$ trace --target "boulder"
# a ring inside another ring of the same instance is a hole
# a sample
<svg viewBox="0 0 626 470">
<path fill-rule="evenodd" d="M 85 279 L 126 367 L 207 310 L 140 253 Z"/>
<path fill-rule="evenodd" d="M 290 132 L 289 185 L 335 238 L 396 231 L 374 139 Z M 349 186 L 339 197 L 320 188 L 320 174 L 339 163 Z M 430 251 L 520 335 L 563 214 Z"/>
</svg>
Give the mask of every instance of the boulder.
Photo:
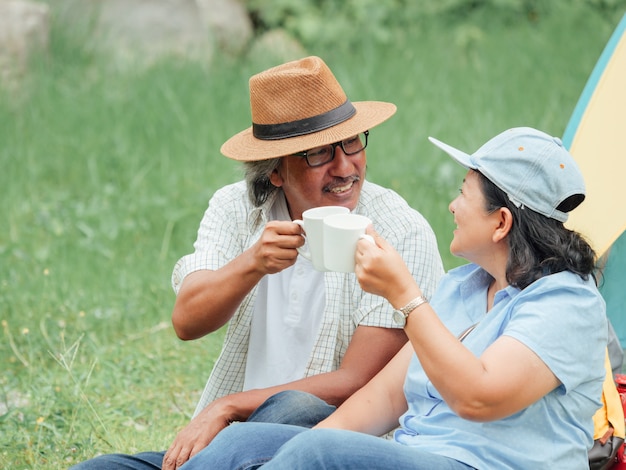
<svg viewBox="0 0 626 470">
<path fill-rule="evenodd" d="M 25 72 L 32 57 L 36 54 L 45 54 L 49 45 L 50 23 L 50 14 L 48 5 L 31 1 L 21 0 L 0 0 L 0 78 L 4 83 L 13 81 Z"/>
<path fill-rule="evenodd" d="M 196 0 L 202 19 L 203 23 L 212 34 L 216 40 L 219 46 L 224 52 L 235 55 L 240 54 L 247 46 L 253 35 L 253 29 L 252 22 L 243 4 L 238 0 Z"/>
<path fill-rule="evenodd" d="M 65 25 L 75 25 L 82 31 L 89 28 L 89 42 L 95 50 L 109 54 L 113 57 L 132 64 L 147 62 L 166 56 L 172 56 L 209 62 L 217 46 L 228 54 L 239 54 L 246 46 L 252 35 L 252 24 L 243 5 L 237 0 L 57 0 L 60 10 L 61 21 Z"/>
<path fill-rule="evenodd" d="M 261 67 L 271 67 L 289 61 L 298 59 L 309 55 L 306 50 L 296 39 L 283 29 L 275 29 L 267 32 L 254 40 L 248 54 L 249 58 L 258 62 Z"/>
</svg>

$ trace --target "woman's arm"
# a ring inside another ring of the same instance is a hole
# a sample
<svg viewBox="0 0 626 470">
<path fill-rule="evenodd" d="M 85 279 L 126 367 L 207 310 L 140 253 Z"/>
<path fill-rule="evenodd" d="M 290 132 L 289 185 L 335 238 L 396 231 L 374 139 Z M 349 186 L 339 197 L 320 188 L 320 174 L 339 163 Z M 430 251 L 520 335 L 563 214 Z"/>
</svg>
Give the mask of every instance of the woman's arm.
<svg viewBox="0 0 626 470">
<path fill-rule="evenodd" d="M 462 418 L 479 421 L 488 421 L 503 418 L 527 407 L 558 386 L 560 382 L 543 361 L 529 348 L 514 338 L 503 336 L 496 340 L 479 358 L 470 351 L 445 327 L 429 303 L 425 303 L 415 309 L 408 317 L 405 330 L 425 372 L 448 405 Z M 377 245 L 364 242 L 359 243 L 357 253 L 357 275 L 363 290 L 385 297 L 396 309 L 405 305 L 411 300 L 423 293 L 404 264 L 401 256 L 385 241 L 371 229 L 368 233 L 375 237 Z"/>
<path fill-rule="evenodd" d="M 407 409 L 407 403 L 403 391 L 403 384 L 413 352 L 412 346 L 408 342 L 394 357 L 375 377 L 343 403 L 334 413 L 315 427 L 320 428 L 332 428 L 352 430 L 380 436 L 398 427 L 398 419 Z"/>
</svg>

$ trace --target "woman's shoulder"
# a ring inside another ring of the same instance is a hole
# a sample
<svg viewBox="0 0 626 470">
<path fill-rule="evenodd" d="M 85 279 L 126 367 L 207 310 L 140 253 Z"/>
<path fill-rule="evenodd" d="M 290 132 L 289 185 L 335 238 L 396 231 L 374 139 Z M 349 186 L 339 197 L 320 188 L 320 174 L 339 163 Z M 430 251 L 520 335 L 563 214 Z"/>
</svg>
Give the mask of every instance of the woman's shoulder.
<svg viewBox="0 0 626 470">
<path fill-rule="evenodd" d="M 550 291 L 565 291 L 583 296 L 602 297 L 597 287 L 595 278 L 591 275 L 583 276 L 570 271 L 562 271 L 557 273 L 547 275 L 540 278 L 521 291 L 529 294 L 534 293 Z"/>
<path fill-rule="evenodd" d="M 545 276 L 537 280 L 521 291 L 515 300 L 520 305 L 524 304 L 529 305 L 533 308 L 540 302 L 544 311 L 565 312 L 572 314 L 576 312 L 585 313 L 579 317 L 592 324 L 598 321 L 606 321 L 606 303 L 597 287 L 593 276 L 588 276 L 586 279 L 575 273 L 568 271 L 564 271 Z M 556 315 L 556 317 L 569 317 L 572 315 Z"/>
</svg>

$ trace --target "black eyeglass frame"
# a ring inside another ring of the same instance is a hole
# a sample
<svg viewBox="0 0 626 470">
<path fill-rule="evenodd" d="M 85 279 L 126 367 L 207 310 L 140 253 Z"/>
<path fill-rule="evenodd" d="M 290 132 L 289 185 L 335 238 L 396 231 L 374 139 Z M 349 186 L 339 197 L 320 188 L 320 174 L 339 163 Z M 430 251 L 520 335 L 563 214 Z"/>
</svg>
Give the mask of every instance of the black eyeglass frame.
<svg viewBox="0 0 626 470">
<path fill-rule="evenodd" d="M 363 147 L 357 151 L 351 152 L 347 152 L 344 146 L 344 141 L 348 139 L 330 144 L 331 150 L 331 154 L 330 159 L 316 164 L 311 164 L 308 158 L 308 153 L 310 150 L 299 152 L 290 155 L 305 158 L 306 162 L 309 167 L 318 167 L 326 164 L 334 160 L 335 154 L 335 148 L 340 145 L 342 150 L 346 155 L 354 155 L 359 153 L 364 150 L 368 146 L 369 129 L 360 133 L 356 134 L 357 137 L 360 134 L 364 134 L 365 140 Z"/>
</svg>

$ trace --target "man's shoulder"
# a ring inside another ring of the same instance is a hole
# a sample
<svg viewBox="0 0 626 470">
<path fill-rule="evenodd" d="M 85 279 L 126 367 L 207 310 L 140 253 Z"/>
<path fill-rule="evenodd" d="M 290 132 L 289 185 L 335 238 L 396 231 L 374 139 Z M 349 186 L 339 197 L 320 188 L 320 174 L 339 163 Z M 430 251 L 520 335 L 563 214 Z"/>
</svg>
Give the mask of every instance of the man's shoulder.
<svg viewBox="0 0 626 470">
<path fill-rule="evenodd" d="M 256 208 L 249 197 L 247 185 L 245 181 L 239 181 L 234 183 L 224 186 L 215 191 L 209 202 L 209 208 L 206 213 L 219 220 L 227 220 L 229 224 L 234 224 L 243 222 L 249 226 L 251 231 L 255 229 L 254 228 L 264 224 L 267 219 L 270 210 L 277 198 L 279 191 L 275 191 L 268 199 L 265 203 Z"/>
<path fill-rule="evenodd" d="M 389 221 L 396 225 L 401 220 L 408 224 L 429 225 L 421 213 L 410 205 L 403 197 L 393 190 L 370 182 L 366 181 L 361 192 L 360 204 L 362 213 L 373 220 L 384 221 Z"/>
<path fill-rule="evenodd" d="M 209 206 L 214 208 L 214 209 L 228 212 L 233 211 L 247 213 L 251 212 L 254 208 L 248 196 L 246 181 L 239 181 L 221 187 L 214 192 L 209 201 Z"/>
<path fill-rule="evenodd" d="M 213 194 L 212 199 L 225 199 L 242 198 L 247 192 L 245 181 L 241 180 L 233 183 L 228 184 L 217 189 Z"/>
<path fill-rule="evenodd" d="M 389 188 L 380 185 L 372 182 L 368 180 L 365 180 L 363 186 L 362 190 L 363 194 L 368 195 L 371 197 L 375 197 L 384 194 L 392 194 L 401 199 L 403 198 L 393 190 Z"/>
<path fill-rule="evenodd" d="M 393 190 L 368 181 L 365 181 L 361 192 L 360 201 L 363 205 L 368 207 L 382 205 L 387 206 L 391 204 L 405 207 L 413 210 L 405 199 Z"/>
</svg>

